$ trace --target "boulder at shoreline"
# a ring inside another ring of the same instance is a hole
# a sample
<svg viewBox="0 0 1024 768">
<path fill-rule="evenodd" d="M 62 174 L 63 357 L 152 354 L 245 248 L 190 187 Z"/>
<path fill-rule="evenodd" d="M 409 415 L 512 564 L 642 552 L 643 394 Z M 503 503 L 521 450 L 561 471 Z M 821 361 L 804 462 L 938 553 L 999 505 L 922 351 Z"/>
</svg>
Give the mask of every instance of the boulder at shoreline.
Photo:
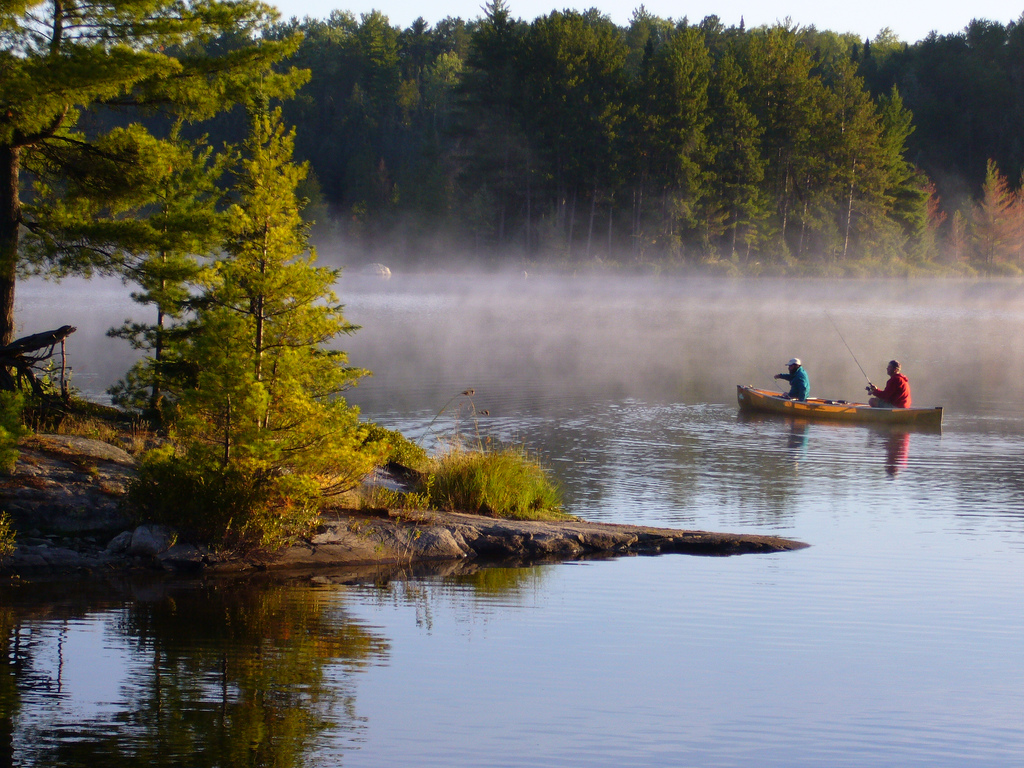
<svg viewBox="0 0 1024 768">
<path fill-rule="evenodd" d="M 119 532 L 130 526 L 130 519 L 123 508 L 122 501 L 135 470 L 136 460 L 126 451 L 101 441 L 78 436 L 33 434 L 19 440 L 19 453 L 14 472 L 9 476 L 0 476 L 0 510 L 7 511 L 20 534 L 44 533 L 73 536 L 103 535 L 112 531 Z"/>
</svg>

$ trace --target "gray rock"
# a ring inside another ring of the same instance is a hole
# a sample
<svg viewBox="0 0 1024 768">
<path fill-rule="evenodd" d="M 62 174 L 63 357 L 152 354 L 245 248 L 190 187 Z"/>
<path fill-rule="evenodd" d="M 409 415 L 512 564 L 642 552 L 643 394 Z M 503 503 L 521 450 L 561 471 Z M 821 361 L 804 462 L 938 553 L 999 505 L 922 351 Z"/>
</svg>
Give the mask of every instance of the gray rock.
<svg viewBox="0 0 1024 768">
<path fill-rule="evenodd" d="M 112 539 L 106 546 L 106 552 L 114 554 L 120 554 L 126 552 L 132 543 L 133 531 L 124 531 Z"/>
<path fill-rule="evenodd" d="M 61 547 L 51 547 L 41 551 L 43 558 L 51 569 L 58 571 L 63 571 L 75 569 L 88 565 L 88 563 L 81 553 L 74 550 Z"/>
<path fill-rule="evenodd" d="M 578 554 L 583 548 L 577 536 L 569 535 L 562 535 L 550 532 L 539 532 L 528 535 L 524 540 L 524 549 L 529 553 L 535 555 L 557 555 L 569 557 Z"/>
<path fill-rule="evenodd" d="M 0 489 L 0 506 L 10 513 L 17 530 L 26 534 L 41 531 L 66 535 L 102 532 L 112 534 L 125 528 L 129 521 L 122 506 L 122 500 L 128 483 L 134 474 L 134 459 L 121 449 L 103 442 L 75 436 L 34 434 L 19 440 L 19 456 L 13 473 Z"/>
<path fill-rule="evenodd" d="M 203 548 L 188 544 L 176 544 L 158 555 L 159 561 L 165 566 L 177 570 L 200 570 L 206 562 L 210 551 Z"/>
<path fill-rule="evenodd" d="M 177 535 L 170 527 L 161 525 L 141 525 L 132 534 L 131 541 L 127 549 L 127 554 L 135 556 L 145 556 L 154 557 L 170 549 L 176 543 Z"/>
<path fill-rule="evenodd" d="M 350 534 L 344 527 L 338 526 L 328 526 L 315 534 L 310 539 L 310 543 L 314 545 L 335 544 L 345 540 Z"/>
<path fill-rule="evenodd" d="M 36 551 L 20 550 L 4 561 L 4 565 L 9 566 L 13 571 L 42 569 L 47 567 L 47 561 Z"/>
<path fill-rule="evenodd" d="M 76 457 L 79 461 L 82 457 L 108 462 L 120 464 L 126 467 L 134 467 L 136 463 L 135 459 L 125 451 L 108 443 L 93 439 L 79 436 L 38 434 L 25 439 L 25 444 L 50 453 Z"/>
<path fill-rule="evenodd" d="M 418 557 L 432 559 L 458 559 L 466 557 L 471 553 L 465 541 L 459 533 L 445 528 L 427 528 L 414 533 L 411 538 L 411 544 Z"/>
</svg>

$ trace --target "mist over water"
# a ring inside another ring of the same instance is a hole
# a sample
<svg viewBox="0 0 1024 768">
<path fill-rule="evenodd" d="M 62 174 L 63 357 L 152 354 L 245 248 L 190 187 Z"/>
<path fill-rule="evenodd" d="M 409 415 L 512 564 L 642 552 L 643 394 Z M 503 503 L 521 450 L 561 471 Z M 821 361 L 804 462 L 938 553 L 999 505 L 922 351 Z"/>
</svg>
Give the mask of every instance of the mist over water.
<svg viewBox="0 0 1024 768">
<path fill-rule="evenodd" d="M 346 275 L 339 286 L 350 318 L 364 328 L 343 344 L 354 362 L 375 372 L 350 398 L 374 408 L 441 407 L 449 394 L 474 386 L 481 407 L 514 410 L 519 403 L 555 410 L 580 398 L 635 399 L 661 403 L 735 403 L 735 384 L 779 388 L 772 378 L 792 355 L 804 359 L 814 396 L 864 401 L 866 381 L 858 363 L 875 384 L 884 385 L 886 361 L 897 357 L 911 380 L 915 405 L 945 405 L 951 418 L 1022 415 L 1024 340 L 1024 287 L 1021 283 L 777 280 L 736 280 L 707 278 L 563 277 L 394 277 L 388 281 Z M 490 402 L 500 390 L 507 403 Z"/>
<path fill-rule="evenodd" d="M 478 406 L 510 415 L 520 406 L 555 410 L 582 397 L 690 403 L 735 403 L 735 384 L 779 388 L 772 378 L 792 355 L 802 358 L 809 373 L 813 396 L 863 401 L 866 381 L 858 363 L 875 384 L 884 384 L 886 361 L 899 358 L 912 384 L 915 405 L 944 405 L 950 419 L 1024 416 L 1024 283 L 1018 281 L 766 280 L 691 277 L 471 275 L 396 275 L 389 279 L 345 272 L 336 287 L 349 319 L 362 327 L 355 335 L 338 340 L 353 364 L 373 371 L 348 397 L 374 411 L 441 408 L 450 396 L 468 387 L 476 389 Z M 149 310 L 133 304 L 118 280 L 73 280 L 51 283 L 35 280 L 20 284 L 15 315 L 19 333 L 26 334 L 70 324 L 80 329 L 67 342 L 75 385 L 95 398 L 122 375 L 136 355 L 125 342 L 105 337 L 106 330 L 127 318 L 150 321 Z"/>
</svg>

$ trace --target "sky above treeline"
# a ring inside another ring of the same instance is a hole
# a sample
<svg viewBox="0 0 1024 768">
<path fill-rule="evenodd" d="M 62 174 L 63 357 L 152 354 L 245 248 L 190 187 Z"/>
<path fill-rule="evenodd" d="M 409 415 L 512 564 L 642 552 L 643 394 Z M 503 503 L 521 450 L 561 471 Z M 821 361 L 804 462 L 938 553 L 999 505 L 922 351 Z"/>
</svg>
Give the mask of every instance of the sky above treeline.
<svg viewBox="0 0 1024 768">
<path fill-rule="evenodd" d="M 1024 11 L 1024 0 L 976 0 L 970 3 L 923 2 L 916 0 L 779 0 L 768 2 L 761 0 L 704 0 L 685 2 L 677 0 L 649 0 L 642 5 L 653 15 L 680 20 L 685 17 L 694 24 L 709 15 L 716 15 L 728 26 L 738 25 L 742 16 L 747 27 L 773 24 L 790 18 L 794 24 L 843 33 L 852 32 L 864 38 L 873 38 L 887 26 L 904 42 L 915 43 L 934 31 L 942 35 L 959 32 L 973 19 L 986 19 L 1004 24 L 1018 21 Z M 320 0 L 277 0 L 276 4 L 284 18 L 307 16 L 325 18 L 334 10 L 346 10 L 358 15 L 376 9 L 386 15 L 392 24 L 404 28 L 421 16 L 432 25 L 448 15 L 470 20 L 482 15 L 483 0 L 447 0 L 426 5 L 415 0 Z M 631 0 L 606 0 L 595 2 L 560 2 L 556 0 L 509 0 L 508 6 L 513 16 L 530 21 L 553 10 L 597 8 L 619 25 L 626 25 L 640 4 Z"/>
</svg>

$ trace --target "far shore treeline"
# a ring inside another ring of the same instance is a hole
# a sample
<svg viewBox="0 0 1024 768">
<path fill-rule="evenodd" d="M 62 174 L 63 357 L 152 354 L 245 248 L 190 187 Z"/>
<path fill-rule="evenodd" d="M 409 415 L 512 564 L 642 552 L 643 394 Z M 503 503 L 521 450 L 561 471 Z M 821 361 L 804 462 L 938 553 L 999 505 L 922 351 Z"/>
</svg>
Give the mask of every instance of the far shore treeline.
<svg viewBox="0 0 1024 768">
<path fill-rule="evenodd" d="M 475 21 L 448 17 L 431 25 L 421 18 L 403 31 L 377 11 L 358 17 L 339 9 L 326 18 L 281 22 L 263 33 L 270 39 L 304 36 L 289 64 L 310 70 L 310 82 L 283 106 L 285 121 L 296 126 L 296 157 L 312 164 L 307 187 L 319 242 L 343 243 L 348 262 L 388 260 L 441 268 L 463 253 L 485 263 L 596 263 L 713 267 L 725 272 L 807 274 L 924 274 L 936 272 L 1018 274 L 1024 263 L 1024 212 L 1014 196 L 1024 169 L 1024 26 L 975 20 L 963 30 L 907 45 L 886 29 L 872 40 L 792 23 L 765 28 L 725 27 L 714 15 L 696 23 L 658 18 L 638 8 L 628 26 L 617 26 L 596 9 L 583 13 L 555 11 L 529 22 L 515 18 L 506 4 L 497 0 Z M 229 138 L 240 121 L 229 114 L 207 129 L 214 144 Z"/>
<path fill-rule="evenodd" d="M 77 230 L 62 238 L 51 235 L 71 218 L 130 219 L 147 206 L 142 197 L 112 199 L 110 189 L 134 190 L 140 179 L 152 176 L 153 152 L 130 134 L 139 123 L 159 139 L 178 135 L 221 155 L 247 138 L 246 88 L 279 102 L 285 125 L 295 127 L 295 159 L 310 166 L 299 188 L 314 242 L 329 248 L 336 265 L 381 261 L 435 269 L 475 262 L 492 268 L 544 263 L 559 268 L 599 265 L 646 268 L 703 268 L 727 274 L 945 274 L 1018 275 L 1024 268 L 1024 198 L 1018 199 L 1024 163 L 1024 24 L 973 20 L 963 30 L 907 44 L 886 29 L 870 40 L 789 22 L 769 27 L 726 27 L 713 15 L 696 23 L 655 17 L 639 6 L 627 26 L 618 26 L 598 10 L 553 12 L 528 22 L 514 17 L 504 0 L 493 0 L 476 19 L 419 20 L 402 30 L 377 11 L 357 16 L 339 8 L 326 19 L 276 20 L 272 8 L 246 1 L 247 13 L 221 13 L 197 4 L 180 27 L 115 25 L 99 36 L 62 6 L 63 27 L 13 5 L 6 21 L 5 67 L 10 83 L 0 87 L 0 175 L 12 181 L 0 185 L 0 323 L 9 340 L 15 264 L 56 265 L 65 272 L 110 268 L 113 245 L 105 232 Z M 55 51 L 83 48 L 84 43 L 117 55 L 54 67 Z M 64 210 L 68 190 L 94 198 L 74 211 Z M 86 163 L 107 175 L 100 185 L 87 186 Z M 110 128 L 128 129 L 112 142 Z"/>
</svg>

